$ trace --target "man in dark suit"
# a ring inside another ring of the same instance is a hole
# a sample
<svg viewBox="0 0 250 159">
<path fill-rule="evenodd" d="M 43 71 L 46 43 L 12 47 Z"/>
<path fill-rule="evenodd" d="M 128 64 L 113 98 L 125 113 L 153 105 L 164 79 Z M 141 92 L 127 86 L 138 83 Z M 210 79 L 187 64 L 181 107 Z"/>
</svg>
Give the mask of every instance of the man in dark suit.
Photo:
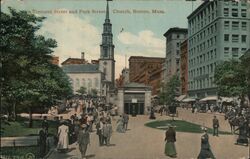
<svg viewBox="0 0 250 159">
<path fill-rule="evenodd" d="M 124 121 L 123 126 L 124 130 L 126 131 L 128 126 L 129 116 L 129 115 L 125 113 L 123 116 Z"/>
<path fill-rule="evenodd" d="M 79 149 L 81 153 L 82 158 L 86 158 L 86 155 L 85 157 L 86 153 L 88 144 L 90 144 L 90 137 L 89 133 L 87 129 L 87 125 L 83 124 L 81 127 L 81 130 L 79 131 L 78 138 Z"/>
<path fill-rule="evenodd" d="M 46 128 L 45 126 L 42 126 L 42 128 L 39 132 L 39 157 L 43 158 L 45 156 L 46 152 L 46 143 L 47 139 Z"/>
<path fill-rule="evenodd" d="M 47 120 L 47 116 L 44 116 L 42 123 L 42 128 L 46 128 L 45 129 L 46 136 L 48 136 L 48 131 L 49 125 Z"/>
<path fill-rule="evenodd" d="M 215 117 L 217 116 L 214 116 L 213 123 L 213 136 L 216 136 L 214 135 L 218 136 L 219 120 Z"/>
</svg>

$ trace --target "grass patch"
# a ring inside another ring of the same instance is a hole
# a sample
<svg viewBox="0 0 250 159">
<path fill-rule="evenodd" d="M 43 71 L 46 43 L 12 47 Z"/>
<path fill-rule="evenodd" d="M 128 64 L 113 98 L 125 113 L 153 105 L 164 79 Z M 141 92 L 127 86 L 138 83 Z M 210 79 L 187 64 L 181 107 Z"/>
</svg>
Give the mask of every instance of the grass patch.
<svg viewBox="0 0 250 159">
<path fill-rule="evenodd" d="M 2 129 L 3 127 L 3 132 L 1 135 L 1 137 L 12 137 L 29 136 L 34 136 L 38 135 L 40 130 L 41 130 L 42 120 L 33 120 L 33 128 L 29 128 L 28 125 L 28 120 L 29 119 L 25 118 L 18 117 L 16 121 L 9 122 L 9 124 L 1 124 Z M 49 135 L 54 135 L 58 132 L 56 132 L 57 123 L 54 121 L 48 121 L 49 123 Z"/>
<path fill-rule="evenodd" d="M 181 132 L 196 133 L 203 133 L 203 130 L 201 129 L 201 125 L 196 124 L 181 120 L 173 120 L 175 121 L 169 120 L 164 120 L 160 121 L 156 121 L 150 122 L 145 124 L 145 126 L 158 129 L 165 130 L 168 128 L 164 127 L 168 124 L 172 124 L 172 125 L 176 126 L 175 129 L 177 132 Z M 219 134 L 231 134 L 230 132 L 220 131 L 219 130 Z M 213 133 L 213 129 L 209 128 L 208 129 L 208 133 L 212 134 Z"/>
<path fill-rule="evenodd" d="M 34 157 L 37 158 L 39 152 L 37 151 L 39 150 L 37 146 L 29 146 L 27 147 L 2 147 L 1 150 L 0 155 L 7 158 L 26 158 L 29 156 L 25 156 L 30 153 L 31 153 L 36 156 Z"/>
</svg>

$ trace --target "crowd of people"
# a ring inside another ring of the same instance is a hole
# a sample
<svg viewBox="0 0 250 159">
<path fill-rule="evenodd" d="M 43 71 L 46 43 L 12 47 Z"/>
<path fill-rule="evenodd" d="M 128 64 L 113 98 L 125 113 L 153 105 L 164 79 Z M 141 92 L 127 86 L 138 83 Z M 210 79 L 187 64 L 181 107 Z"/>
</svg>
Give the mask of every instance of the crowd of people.
<svg viewBox="0 0 250 159">
<path fill-rule="evenodd" d="M 74 108 L 75 114 L 70 117 L 70 119 L 66 119 L 60 118 L 58 126 L 58 133 L 56 137 L 57 147 L 58 152 L 67 152 L 70 144 L 77 143 L 82 156 L 82 158 L 86 158 L 86 154 L 88 146 L 91 143 L 90 138 L 90 133 L 95 132 L 98 137 L 99 141 L 99 146 L 108 146 L 112 145 L 111 140 L 113 129 L 112 125 L 116 125 L 115 129 L 117 133 L 125 133 L 128 129 L 129 114 L 118 115 L 117 108 L 113 107 L 108 107 L 102 103 L 105 103 L 99 99 L 90 99 L 88 100 L 75 99 L 69 100 L 66 104 L 68 109 L 70 108 Z M 226 119 L 235 126 L 234 132 L 238 132 L 239 136 L 238 135 L 237 143 L 248 144 L 248 138 L 250 135 L 250 123 L 249 125 L 250 110 L 246 108 L 230 107 L 225 109 L 225 119 Z M 177 154 L 175 146 L 176 138 L 175 126 L 170 124 L 167 129 L 165 133 L 165 154 L 170 157 L 177 158 Z M 204 129 L 204 133 L 201 137 L 201 149 L 198 158 L 208 158 L 206 157 L 214 158 L 209 142 L 209 136 L 205 127 Z M 39 132 L 41 144 L 45 140 L 48 135 L 48 129 L 49 127 L 46 116 L 44 119 L 42 126 L 43 129 Z M 219 136 L 219 130 L 218 132 L 220 126 L 219 121 L 215 115 L 212 120 L 213 136 Z M 150 119 L 156 119 L 154 114 L 155 110 L 152 108 L 150 111 Z M 213 105 L 205 105 L 207 111 L 212 111 L 214 107 Z M 162 116 L 162 111 L 168 111 L 162 107 L 159 111 Z M 41 146 L 40 150 L 44 153 L 46 147 Z M 113 119 L 116 115 L 116 120 Z M 111 123 L 115 121 L 117 123 Z M 41 145 L 47 145 L 45 143 Z"/>
<path fill-rule="evenodd" d="M 230 107 L 225 114 L 225 120 L 228 120 L 229 123 L 231 128 L 232 133 L 236 133 L 237 132 L 239 136 L 238 136 L 236 144 L 248 144 L 248 137 L 250 137 L 250 109 L 248 108 L 234 107 Z"/>
<path fill-rule="evenodd" d="M 112 123 L 115 119 L 114 118 L 117 114 L 116 110 L 117 110 L 115 106 L 108 108 L 101 100 L 95 99 L 82 100 L 80 99 L 74 99 L 66 101 L 67 109 L 73 108 L 76 114 L 71 115 L 69 119 L 64 119 L 60 116 L 58 128 L 58 133 L 55 139 L 57 143 L 57 150 L 62 153 L 67 152 L 70 144 L 76 143 L 79 145 L 79 149 L 83 158 L 85 158 L 88 145 L 91 143 L 90 138 L 90 133 L 95 132 L 98 137 L 99 141 L 99 146 L 108 146 L 112 145 L 111 142 L 112 133 L 113 133 Z M 116 133 L 124 133 L 128 130 L 129 114 L 123 114 L 118 117 L 116 125 Z M 48 130 L 48 124 L 43 124 L 45 135 Z M 44 134 L 41 133 L 41 140 L 45 140 L 43 136 Z"/>
</svg>

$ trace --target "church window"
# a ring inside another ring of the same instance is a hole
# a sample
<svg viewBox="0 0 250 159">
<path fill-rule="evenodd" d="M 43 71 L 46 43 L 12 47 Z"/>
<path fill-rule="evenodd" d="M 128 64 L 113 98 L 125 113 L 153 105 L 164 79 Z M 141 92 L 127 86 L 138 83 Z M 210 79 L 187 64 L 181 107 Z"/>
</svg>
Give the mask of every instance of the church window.
<svg viewBox="0 0 250 159">
<path fill-rule="evenodd" d="M 78 78 L 76 80 L 76 88 L 78 89 L 80 86 L 80 82 Z"/>
<path fill-rule="evenodd" d="M 106 77 L 106 68 L 104 68 L 104 72 L 103 72 Z"/>
<path fill-rule="evenodd" d="M 98 78 L 95 78 L 95 87 L 98 88 L 99 87 L 99 83 Z"/>
<path fill-rule="evenodd" d="M 106 47 L 104 47 L 104 57 L 108 57 L 108 48 Z"/>
<path fill-rule="evenodd" d="M 74 84 L 74 81 L 71 77 L 70 80 L 70 82 L 73 88 Z"/>
<path fill-rule="evenodd" d="M 92 87 L 92 80 L 90 79 L 88 79 L 88 88 L 91 89 Z"/>
<path fill-rule="evenodd" d="M 82 86 L 85 87 L 86 87 L 86 83 L 85 79 L 82 79 Z"/>
</svg>

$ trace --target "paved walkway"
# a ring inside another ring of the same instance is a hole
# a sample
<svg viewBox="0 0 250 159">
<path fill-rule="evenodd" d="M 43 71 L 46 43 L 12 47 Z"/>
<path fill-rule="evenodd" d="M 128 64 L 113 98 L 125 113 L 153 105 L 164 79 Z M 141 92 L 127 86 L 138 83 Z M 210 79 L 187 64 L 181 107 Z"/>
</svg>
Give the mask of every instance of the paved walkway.
<svg viewBox="0 0 250 159">
<path fill-rule="evenodd" d="M 147 116 L 139 116 L 135 117 L 130 117 L 129 126 L 128 125 L 129 130 L 124 134 L 114 132 L 111 141 L 112 146 L 108 147 L 104 146 L 99 148 L 97 135 L 95 133 L 91 133 L 91 144 L 87 151 L 87 158 L 92 159 L 167 159 L 163 152 L 164 152 L 164 131 L 156 129 L 145 127 L 144 124 L 149 121 Z M 220 135 L 220 137 L 214 137 L 210 135 L 210 142 L 213 152 L 217 159 L 247 159 L 248 155 L 249 148 L 245 146 L 234 145 L 237 136 L 231 135 Z M 178 159 L 188 159 L 197 158 L 200 150 L 200 140 L 201 134 L 185 133 L 181 133 L 177 132 L 177 140 L 176 144 L 177 152 Z M 198 123 L 203 123 L 203 120 L 205 125 L 211 125 L 210 120 L 212 120 L 213 114 L 192 114 L 185 110 L 179 110 L 180 119 L 192 120 L 199 119 L 193 122 Z M 80 153 L 76 144 L 72 144 L 74 145 L 70 145 L 70 151 L 67 153 L 59 153 L 55 151 L 48 157 L 51 159 L 76 159 L 80 158 Z M 157 116 L 157 120 L 162 120 L 169 118 L 166 116 Z M 113 128 L 116 128 L 115 123 L 117 122 L 113 120 Z M 228 128 L 223 126 L 223 130 Z"/>
</svg>

